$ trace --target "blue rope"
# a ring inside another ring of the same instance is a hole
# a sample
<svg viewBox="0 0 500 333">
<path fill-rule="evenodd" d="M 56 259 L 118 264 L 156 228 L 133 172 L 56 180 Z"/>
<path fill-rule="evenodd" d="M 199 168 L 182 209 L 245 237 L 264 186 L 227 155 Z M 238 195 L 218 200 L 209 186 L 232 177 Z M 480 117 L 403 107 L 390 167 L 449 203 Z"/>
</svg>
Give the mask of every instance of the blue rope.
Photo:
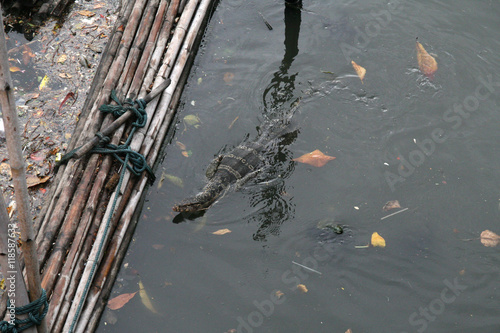
<svg viewBox="0 0 500 333">
<path fill-rule="evenodd" d="M 109 138 L 104 136 L 99 131 L 96 135 L 101 139 L 101 147 L 97 147 L 91 150 L 92 153 L 111 154 L 121 163 L 127 167 L 134 175 L 138 176 L 142 174 L 142 172 L 147 171 L 149 180 L 154 183 L 155 177 L 151 168 L 147 165 L 147 161 L 143 155 L 131 150 L 129 146 L 135 132 L 139 128 L 144 127 L 147 123 L 147 114 L 145 110 L 146 102 L 141 99 L 134 101 L 128 98 L 122 103 L 118 99 L 114 90 L 111 93 L 111 97 L 118 105 L 103 105 L 99 108 L 102 113 L 112 113 L 115 117 L 119 117 L 128 111 L 134 113 L 136 117 L 136 121 L 132 123 L 132 129 L 126 141 L 123 145 L 117 145 L 109 144 Z M 119 154 L 124 154 L 130 158 L 128 158 L 132 166 L 127 163 L 125 163 L 123 159 L 119 157 Z"/>
<path fill-rule="evenodd" d="M 28 314 L 28 318 L 24 319 L 14 319 L 14 325 L 7 321 L 0 321 L 0 332 L 11 333 L 15 333 L 23 331 L 31 327 L 36 325 L 40 325 L 43 319 L 46 315 L 48 311 L 49 306 L 47 300 L 46 291 L 42 288 L 42 293 L 39 299 L 32 302 L 27 305 L 15 308 L 15 314 L 18 315 Z M 10 299 L 9 304 L 7 311 L 8 313 L 12 304 Z"/>
</svg>

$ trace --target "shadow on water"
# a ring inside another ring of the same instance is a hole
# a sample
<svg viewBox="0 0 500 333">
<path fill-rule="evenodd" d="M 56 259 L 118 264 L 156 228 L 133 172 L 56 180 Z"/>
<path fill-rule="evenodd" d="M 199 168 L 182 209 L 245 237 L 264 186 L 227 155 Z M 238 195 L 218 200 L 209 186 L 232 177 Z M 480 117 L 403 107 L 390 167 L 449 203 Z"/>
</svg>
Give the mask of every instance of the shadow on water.
<svg viewBox="0 0 500 333">
<path fill-rule="evenodd" d="M 258 180 L 262 179 L 258 190 L 252 192 L 250 196 L 251 207 L 256 208 L 256 212 L 249 217 L 249 221 L 260 225 L 252 238 L 257 241 L 264 241 L 269 234 L 280 235 L 280 226 L 294 216 L 294 205 L 291 198 L 286 195 L 285 184 L 284 180 L 293 172 L 295 164 L 290 158 L 291 154 L 286 147 L 294 142 L 300 130 L 293 127 L 291 118 L 295 108 L 293 104 L 297 103 L 297 98 L 294 94 L 296 89 L 295 84 L 298 72 L 290 73 L 291 66 L 299 52 L 299 41 L 302 7 L 302 0 L 285 2 L 284 15 L 285 31 L 284 44 L 285 48 L 284 55 L 278 70 L 273 73 L 271 81 L 264 90 L 262 98 L 264 109 L 263 115 L 264 123 L 258 130 L 259 134 L 273 129 L 265 128 L 267 124 L 274 119 L 284 123 L 288 128 L 285 134 L 279 136 L 278 141 L 266 148 L 264 154 L 267 160 L 265 170 L 262 175 L 257 176 Z M 189 220 L 193 220 L 204 215 L 205 211 L 190 213 L 181 213 L 174 217 L 173 223 L 179 223 Z"/>
</svg>

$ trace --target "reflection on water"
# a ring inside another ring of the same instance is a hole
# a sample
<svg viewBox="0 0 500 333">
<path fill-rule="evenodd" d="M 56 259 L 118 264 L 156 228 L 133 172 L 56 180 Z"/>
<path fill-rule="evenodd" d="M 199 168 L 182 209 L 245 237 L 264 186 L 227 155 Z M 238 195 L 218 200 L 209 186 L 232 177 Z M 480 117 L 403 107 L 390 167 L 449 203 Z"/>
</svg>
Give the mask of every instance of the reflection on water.
<svg viewBox="0 0 500 333">
<path fill-rule="evenodd" d="M 114 314 L 118 319 L 116 324 L 99 327 L 104 332 L 139 330 L 181 332 L 345 332 L 350 328 L 355 332 L 495 332 L 500 328 L 499 249 L 484 247 L 477 238 L 485 228 L 499 233 L 498 185 L 500 104 L 500 32 L 497 28 L 500 5 L 494 2 L 399 2 L 395 12 L 384 2 L 321 1 L 303 2 L 302 10 L 285 8 L 283 2 L 222 0 L 208 29 L 205 45 L 184 93 L 179 119 L 194 113 L 202 120 L 199 128 L 186 128 L 180 123 L 166 149 L 166 160 L 160 171 L 183 179 L 183 187 L 166 182 L 161 188 L 152 189 L 126 260 L 128 267 L 139 274 L 160 315 L 152 314 L 135 298 Z M 227 194 L 201 216 L 173 223 L 172 205 L 202 187 L 206 165 L 220 150 L 226 151 L 261 134 L 267 120 L 287 118 L 296 100 L 301 99 L 287 134 L 269 146 L 269 163 L 261 175 L 238 190 Z M 417 69 L 414 39 L 417 35 L 428 51 L 435 53 L 439 68 L 432 82 Z M 321 168 L 295 163 L 291 159 L 317 149 L 337 158 Z M 137 291 L 137 279 L 123 272 L 112 296 Z M 356 76 L 341 46 L 348 44 L 357 49 L 350 56 L 368 70 L 363 83 Z M 398 199 L 406 211 L 382 220 L 388 213 L 381 209 L 387 201 Z M 322 219 L 345 226 L 343 235 L 317 228 Z M 386 241 L 386 248 L 366 247 L 373 232 L 378 232 Z M 193 154 L 185 158 L 175 141 L 184 144 Z M 472 108 L 477 89 L 483 98 Z M 219 236 L 212 233 L 222 228 L 232 232 Z M 274 29 L 268 30 L 258 12 Z M 385 178 L 388 172 L 400 178 Z"/>
</svg>

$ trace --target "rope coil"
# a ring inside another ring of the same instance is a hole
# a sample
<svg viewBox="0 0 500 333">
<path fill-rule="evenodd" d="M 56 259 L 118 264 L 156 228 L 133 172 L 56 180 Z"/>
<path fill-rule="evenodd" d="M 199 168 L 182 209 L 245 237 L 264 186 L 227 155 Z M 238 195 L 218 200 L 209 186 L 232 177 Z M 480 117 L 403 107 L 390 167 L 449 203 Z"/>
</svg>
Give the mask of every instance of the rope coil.
<svg viewBox="0 0 500 333">
<path fill-rule="evenodd" d="M 0 321 L 0 332 L 10 333 L 14 333 L 21 332 L 35 325 L 40 325 L 43 319 L 47 314 L 49 305 L 48 305 L 46 292 L 45 289 L 42 289 L 42 294 L 39 299 L 35 300 L 27 305 L 15 308 L 15 314 L 20 315 L 27 314 L 29 318 L 23 319 L 19 319 L 15 318 L 14 325 L 7 321 Z M 9 299 L 9 309 L 11 302 Z"/>
</svg>

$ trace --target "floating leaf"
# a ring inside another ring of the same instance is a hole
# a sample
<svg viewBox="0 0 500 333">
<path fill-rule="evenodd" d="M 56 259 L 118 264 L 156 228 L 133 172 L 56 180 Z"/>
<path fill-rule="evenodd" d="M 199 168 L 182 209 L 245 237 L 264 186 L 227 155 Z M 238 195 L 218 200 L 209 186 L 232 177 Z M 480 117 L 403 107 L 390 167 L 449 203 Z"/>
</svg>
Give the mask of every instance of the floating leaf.
<svg viewBox="0 0 500 333">
<path fill-rule="evenodd" d="M 48 176 L 40 177 L 31 175 L 27 175 L 26 179 L 27 183 L 27 187 L 33 187 L 40 184 L 47 182 L 50 178 L 50 176 Z"/>
<path fill-rule="evenodd" d="M 349 329 L 344 333 L 352 333 L 352 331 L 353 330 Z"/>
<path fill-rule="evenodd" d="M 437 70 L 438 68 L 437 63 L 434 57 L 431 56 L 417 40 L 416 43 L 417 57 L 419 68 L 423 74 L 427 76 L 428 78 L 432 79 L 434 74 Z"/>
<path fill-rule="evenodd" d="M 390 200 L 392 201 L 388 201 L 383 207 L 383 210 L 386 211 L 388 211 L 392 209 L 401 208 L 400 204 L 398 200 Z"/>
<path fill-rule="evenodd" d="M 11 168 L 9 164 L 7 163 L 0 163 L 0 173 L 8 177 L 6 178 L 9 179 L 12 177 Z"/>
<path fill-rule="evenodd" d="M 42 90 L 45 86 L 48 83 L 49 79 L 47 75 L 45 75 L 42 80 L 39 86 L 39 90 Z"/>
<path fill-rule="evenodd" d="M 59 112 L 61 111 L 64 105 L 67 101 L 69 98 L 73 98 L 74 102 L 76 102 L 76 100 L 75 96 L 73 92 L 69 92 L 66 96 L 61 103 L 59 107 Z"/>
<path fill-rule="evenodd" d="M 90 17 L 94 16 L 95 14 L 96 13 L 86 10 L 81 10 L 77 12 L 79 14 L 83 16 Z"/>
<path fill-rule="evenodd" d="M 72 78 L 72 75 L 71 75 L 67 73 L 59 73 L 58 76 L 65 79 L 69 79 Z"/>
<path fill-rule="evenodd" d="M 127 293 L 119 295 L 108 301 L 107 306 L 112 310 L 116 310 L 121 308 L 134 297 L 137 293 L 137 291 L 133 293 Z"/>
<path fill-rule="evenodd" d="M 363 84 L 363 80 L 364 78 L 366 73 L 366 69 L 359 65 L 353 61 L 351 61 L 351 63 L 358 76 L 362 82 Z"/>
<path fill-rule="evenodd" d="M 198 127 L 201 122 L 198 116 L 194 115 L 190 114 L 192 115 L 186 115 L 183 119 L 184 123 L 188 125 Z"/>
<path fill-rule="evenodd" d="M 65 62 L 67 59 L 68 58 L 66 54 L 61 54 L 58 59 L 57 62 L 57 63 L 61 63 L 61 64 Z"/>
<path fill-rule="evenodd" d="M 320 150 L 316 150 L 312 152 L 305 154 L 298 158 L 292 160 L 302 163 L 309 164 L 316 167 L 321 167 L 325 165 L 328 161 L 335 159 L 335 157 L 330 156 L 323 154 Z"/>
<path fill-rule="evenodd" d="M 156 314 L 158 314 L 157 310 L 154 307 L 148 294 L 147 293 L 141 280 L 138 282 L 140 289 L 139 291 L 142 303 L 144 304 L 147 309 Z"/>
<path fill-rule="evenodd" d="M 375 231 L 372 235 L 371 240 L 371 245 L 375 247 L 385 247 L 386 245 L 385 239 L 382 237 L 376 232 Z"/>
<path fill-rule="evenodd" d="M 303 284 L 298 284 L 297 287 L 298 290 L 303 293 L 307 293 L 308 291 L 307 287 Z"/>
<path fill-rule="evenodd" d="M 497 246 L 500 242 L 500 236 L 493 232 L 489 230 L 485 230 L 481 233 L 480 238 L 481 242 L 484 246 L 489 247 L 493 247 Z"/>
<path fill-rule="evenodd" d="M 13 66 L 9 68 L 10 72 L 15 72 L 22 71 L 19 67 Z"/>
<path fill-rule="evenodd" d="M 227 71 L 224 75 L 223 79 L 226 84 L 230 84 L 232 80 L 233 80 L 235 75 L 233 74 L 235 73 L 228 72 Z"/>
<path fill-rule="evenodd" d="M 45 152 L 41 150 L 30 154 L 30 159 L 34 160 L 39 162 L 44 160 L 46 156 L 46 152 Z"/>
<path fill-rule="evenodd" d="M 176 176 L 168 174 L 164 174 L 164 178 L 166 179 L 175 185 L 181 188 L 185 187 L 184 186 L 182 179 Z"/>
<path fill-rule="evenodd" d="M 190 150 L 186 151 L 182 151 L 181 154 L 185 157 L 190 157 L 192 155 L 192 151 Z"/>
<path fill-rule="evenodd" d="M 211 234 L 218 235 L 223 235 L 229 233 L 231 233 L 231 230 L 230 230 L 226 228 L 227 229 L 221 229 L 214 232 Z"/>
<path fill-rule="evenodd" d="M 186 148 L 186 145 L 185 145 L 179 141 L 176 141 L 176 145 L 182 150 L 186 150 L 187 146 Z"/>
<path fill-rule="evenodd" d="M 278 289 L 275 293 L 276 298 L 281 299 L 282 296 L 283 298 L 284 294 L 282 291 L 279 290 Z"/>
</svg>

